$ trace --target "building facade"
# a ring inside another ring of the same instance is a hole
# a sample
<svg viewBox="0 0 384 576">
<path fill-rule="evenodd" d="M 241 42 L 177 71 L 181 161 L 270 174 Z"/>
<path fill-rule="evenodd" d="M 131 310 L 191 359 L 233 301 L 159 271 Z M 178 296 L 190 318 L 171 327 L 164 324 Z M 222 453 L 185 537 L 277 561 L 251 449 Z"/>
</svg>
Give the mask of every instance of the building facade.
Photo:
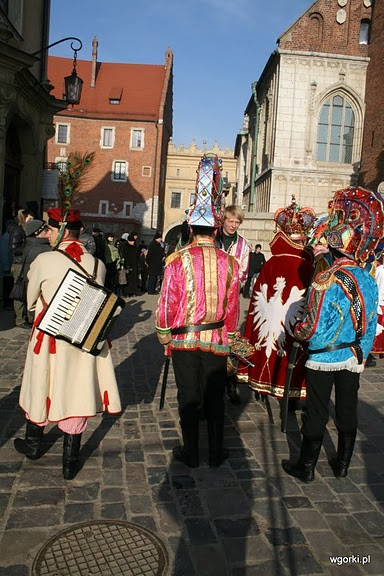
<svg viewBox="0 0 384 576">
<path fill-rule="evenodd" d="M 375 190 L 379 187 L 381 194 L 384 195 L 384 92 L 382 88 L 382 80 L 384 76 L 384 2 L 377 1 L 372 3 L 372 25 L 369 46 L 369 54 L 370 60 L 367 73 L 366 98 L 365 97 L 366 107 L 360 177 L 360 184 L 366 188 Z"/>
<path fill-rule="evenodd" d="M 14 217 L 19 207 L 31 209 L 37 216 L 40 210 L 40 202 L 46 142 L 54 134 L 53 115 L 65 107 L 65 103 L 49 94 L 52 88 L 46 80 L 46 71 L 50 8 L 50 0 L 37 0 L 32 3 L 25 0 L 0 0 L 0 197 L 2 209 L 0 216 L 3 230 L 8 219 Z"/>
<path fill-rule="evenodd" d="M 172 134 L 173 74 L 173 55 L 171 50 L 167 50 L 164 64 L 154 65 L 107 63 L 97 61 L 98 42 L 93 38 L 92 61 L 77 61 L 77 72 L 84 82 L 80 104 L 68 107 L 55 116 L 55 137 L 48 143 L 48 162 L 63 170 L 70 151 L 95 152 L 94 162 L 77 201 L 85 225 L 90 228 L 97 226 L 105 231 L 111 230 L 117 235 L 132 230 L 139 231 L 144 238 L 152 237 L 154 230 L 162 227 L 164 203 L 167 145 Z M 68 59 L 49 56 L 48 69 L 49 76 L 55 87 L 54 93 L 59 97 L 62 84 L 58 82 L 68 65 Z M 46 197 L 49 204 L 48 192 Z"/>
<path fill-rule="evenodd" d="M 194 141 L 187 147 L 181 145 L 176 147 L 171 140 L 168 147 L 167 166 L 167 173 L 165 191 L 164 230 L 164 240 L 172 246 L 177 240 L 182 222 L 185 220 L 187 211 L 194 201 L 197 171 L 200 160 L 204 154 L 216 154 L 222 161 L 223 188 L 227 206 L 235 201 L 236 161 L 233 150 L 226 148 L 222 150 L 216 142 L 212 148 L 207 149 L 204 144 L 202 148 L 198 147 Z"/>
<path fill-rule="evenodd" d="M 358 183 L 363 134 L 369 35 L 372 15 L 372 2 L 365 0 L 317 0 L 278 40 L 278 46 L 269 59 L 258 81 L 253 84 L 251 96 L 245 111 L 243 128 L 236 138 L 235 154 L 238 160 L 237 171 L 238 194 L 251 213 L 274 213 L 276 209 L 290 204 L 293 193 L 299 204 L 312 206 L 318 214 L 325 211 L 328 199 L 332 197 L 334 190 Z"/>
</svg>

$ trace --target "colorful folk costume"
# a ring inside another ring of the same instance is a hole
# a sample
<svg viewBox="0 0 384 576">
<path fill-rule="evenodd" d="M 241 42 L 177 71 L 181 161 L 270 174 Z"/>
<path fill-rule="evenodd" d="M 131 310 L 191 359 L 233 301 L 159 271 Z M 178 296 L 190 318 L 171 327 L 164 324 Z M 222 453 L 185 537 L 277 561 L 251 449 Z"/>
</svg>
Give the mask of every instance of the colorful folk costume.
<svg viewBox="0 0 384 576">
<path fill-rule="evenodd" d="M 329 402 L 333 386 L 335 386 L 335 401 L 336 425 L 338 432 L 337 456 L 329 462 L 336 478 L 346 477 L 353 452 L 357 429 L 357 411 L 359 379 L 374 340 L 377 320 L 378 292 L 375 280 L 363 266 L 374 250 L 383 235 L 384 223 L 383 201 L 379 194 L 360 188 L 348 188 L 336 192 L 327 227 L 324 233 L 333 259 L 333 265 L 329 269 L 319 273 L 312 283 L 303 319 L 296 324 L 294 334 L 296 338 L 307 343 L 309 358 L 306 364 L 307 397 L 302 429 L 303 437 L 299 459 L 294 463 L 286 460 L 282 462 L 283 469 L 289 474 L 305 482 L 313 481 L 315 467 L 318 459 L 329 415 Z"/>
<path fill-rule="evenodd" d="M 179 413 L 184 447 L 176 447 L 173 451 L 173 457 L 190 467 L 199 467 L 199 423 L 201 410 L 204 405 L 207 420 L 209 452 L 209 466 L 219 467 L 226 457 L 223 445 L 224 421 L 224 397 L 227 363 L 231 343 L 236 331 L 239 314 L 239 268 L 235 259 L 216 247 L 214 243 L 215 228 L 221 224 L 221 184 L 220 165 L 216 156 L 204 156 L 199 165 L 196 188 L 196 199 L 188 219 L 193 235 L 192 242 L 167 257 L 161 292 L 156 313 L 156 328 L 159 341 L 166 346 L 166 352 L 171 354 L 178 393 Z"/>
<path fill-rule="evenodd" d="M 384 354 L 384 275 L 383 252 L 383 248 L 382 245 L 380 250 L 376 255 L 374 262 L 371 265 L 370 273 L 375 279 L 378 289 L 379 300 L 378 313 L 378 319 L 376 329 L 376 333 L 371 352 L 372 354 L 376 354 L 383 358 Z M 371 358 L 374 360 L 371 354 L 368 362 Z"/>
<path fill-rule="evenodd" d="M 315 216 L 311 207 L 300 208 L 292 197 L 292 204 L 285 209 L 279 209 L 275 214 L 275 220 L 280 230 L 275 236 L 270 244 L 272 255 L 263 266 L 255 284 L 247 316 L 244 335 L 254 347 L 254 353 L 247 358 L 253 365 L 246 366 L 240 362 L 237 376 L 240 381 L 247 382 L 254 391 L 282 398 L 284 393 L 288 364 L 294 339 L 293 330 L 297 317 L 302 313 L 306 292 L 312 278 L 313 270 L 313 250 L 304 246 L 307 234 L 313 225 Z M 291 380 L 290 393 L 291 398 L 305 397 L 305 362 L 307 358 L 305 351 L 299 347 Z"/>
<path fill-rule="evenodd" d="M 63 454 L 63 477 L 68 480 L 74 478 L 80 468 L 79 453 L 82 432 L 86 429 L 88 418 L 99 412 L 120 413 L 121 405 L 110 350 L 106 341 L 98 357 L 90 354 L 62 339 L 57 339 L 42 332 L 38 325 L 56 291 L 70 268 L 77 270 L 79 264 L 92 276 L 96 270 L 95 281 L 103 285 L 106 271 L 104 264 L 86 251 L 79 238 L 81 224 L 79 211 L 71 209 L 71 202 L 65 209 L 55 208 L 48 211 L 49 239 L 53 250 L 39 255 L 32 263 L 28 275 L 27 305 L 29 310 L 34 311 L 34 320 L 27 352 L 19 402 L 27 418 L 27 423 L 25 439 L 15 439 L 15 449 L 33 460 L 40 458 L 44 426 L 51 422 L 56 423 L 64 433 Z M 71 185 L 67 181 L 66 190 Z"/>
</svg>

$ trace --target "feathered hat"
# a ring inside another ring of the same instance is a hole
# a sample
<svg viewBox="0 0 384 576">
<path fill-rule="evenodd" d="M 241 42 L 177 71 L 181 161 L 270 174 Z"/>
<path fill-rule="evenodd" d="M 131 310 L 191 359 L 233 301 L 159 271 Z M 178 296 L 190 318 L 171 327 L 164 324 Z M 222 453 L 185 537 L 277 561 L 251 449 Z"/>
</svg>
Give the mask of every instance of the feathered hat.
<svg viewBox="0 0 384 576">
<path fill-rule="evenodd" d="M 60 243 L 64 234 L 65 229 L 72 230 L 79 230 L 81 227 L 81 216 L 78 210 L 73 209 L 74 202 L 79 192 L 82 179 L 89 169 L 94 157 L 94 152 L 82 154 L 78 152 L 71 152 L 66 163 L 66 169 L 59 172 L 58 195 L 58 199 L 59 207 L 48 210 L 48 224 L 53 227 L 59 228 L 59 233 L 54 248 L 56 248 Z"/>
<path fill-rule="evenodd" d="M 348 256 L 352 257 L 359 262 L 366 262 L 370 255 L 374 253 L 377 246 L 384 235 L 384 201 L 380 194 L 360 187 L 350 187 L 335 192 L 327 228 L 324 233 L 329 246 Z"/>
<path fill-rule="evenodd" d="M 223 186 L 221 173 L 222 167 L 222 161 L 215 155 L 205 154 L 200 161 L 197 172 L 195 195 L 194 203 L 188 214 L 187 221 L 190 226 L 200 226 L 216 228 L 222 226 L 222 213 L 221 209 L 222 199 L 222 186 Z"/>
<path fill-rule="evenodd" d="M 290 205 L 285 208 L 277 209 L 274 215 L 274 220 L 279 228 L 287 235 L 294 240 L 302 240 L 306 239 L 315 222 L 315 213 L 313 209 L 309 207 L 300 207 L 296 202 L 295 195 L 292 195 L 292 200 Z"/>
</svg>

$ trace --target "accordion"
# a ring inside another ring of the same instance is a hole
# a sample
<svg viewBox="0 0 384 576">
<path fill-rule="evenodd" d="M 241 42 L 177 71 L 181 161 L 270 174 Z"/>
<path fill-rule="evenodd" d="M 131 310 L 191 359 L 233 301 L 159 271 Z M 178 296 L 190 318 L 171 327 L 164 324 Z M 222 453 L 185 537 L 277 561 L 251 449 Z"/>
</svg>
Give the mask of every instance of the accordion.
<svg viewBox="0 0 384 576">
<path fill-rule="evenodd" d="M 96 356 L 100 353 L 107 336 L 126 302 L 109 290 L 82 274 L 72 269 L 69 269 L 52 299 L 37 327 L 43 332 L 58 339 L 63 339 L 86 352 Z"/>
</svg>

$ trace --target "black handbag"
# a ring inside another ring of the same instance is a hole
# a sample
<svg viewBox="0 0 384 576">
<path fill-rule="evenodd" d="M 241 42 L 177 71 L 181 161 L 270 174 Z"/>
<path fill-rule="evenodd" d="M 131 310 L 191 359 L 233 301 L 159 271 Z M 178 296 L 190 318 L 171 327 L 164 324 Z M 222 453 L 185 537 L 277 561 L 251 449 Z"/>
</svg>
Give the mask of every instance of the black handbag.
<svg viewBox="0 0 384 576">
<path fill-rule="evenodd" d="M 26 283 L 20 275 L 14 282 L 13 286 L 9 295 L 9 298 L 15 300 L 19 301 L 26 302 Z"/>
</svg>

